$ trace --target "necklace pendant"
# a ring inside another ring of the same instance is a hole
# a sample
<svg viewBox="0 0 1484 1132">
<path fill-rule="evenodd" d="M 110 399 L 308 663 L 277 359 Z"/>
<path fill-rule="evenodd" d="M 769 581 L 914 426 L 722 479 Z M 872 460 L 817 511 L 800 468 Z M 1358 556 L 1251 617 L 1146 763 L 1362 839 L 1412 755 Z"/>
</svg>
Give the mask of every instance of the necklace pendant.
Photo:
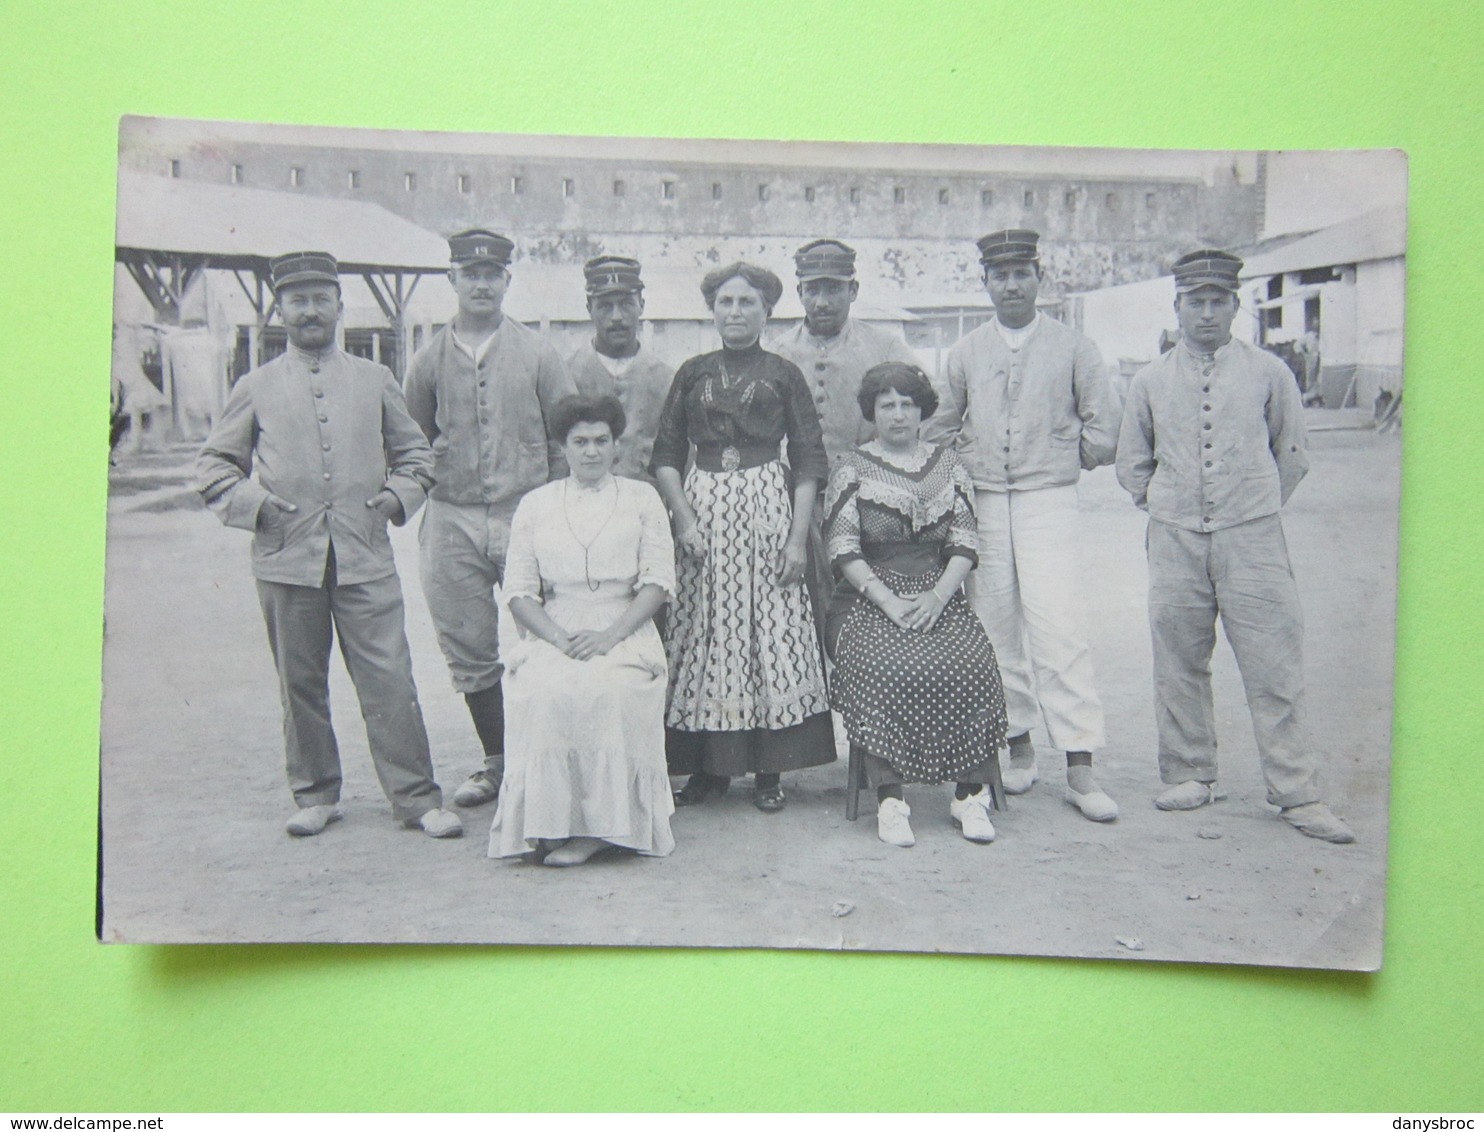
<svg viewBox="0 0 1484 1132">
<path fill-rule="evenodd" d="M 727 472 L 734 472 L 740 468 L 741 454 L 735 446 L 727 445 L 722 452 L 722 469 Z"/>
</svg>

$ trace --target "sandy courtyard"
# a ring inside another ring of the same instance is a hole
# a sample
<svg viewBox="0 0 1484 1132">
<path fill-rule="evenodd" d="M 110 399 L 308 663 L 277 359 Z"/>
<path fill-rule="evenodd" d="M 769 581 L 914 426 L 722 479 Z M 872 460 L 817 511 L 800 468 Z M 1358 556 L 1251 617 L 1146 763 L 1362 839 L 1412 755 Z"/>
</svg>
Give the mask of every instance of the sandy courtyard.
<svg viewBox="0 0 1484 1132">
<path fill-rule="evenodd" d="M 284 781 L 277 688 L 248 565 L 248 538 L 171 493 L 172 472 L 110 496 L 103 709 L 104 939 L 126 941 L 340 941 L 740 946 L 1006 953 L 1359 968 L 1379 966 L 1384 893 L 1400 437 L 1362 430 L 1312 433 L 1312 471 L 1285 511 L 1285 526 L 1305 609 L 1310 720 L 1327 799 L 1357 832 L 1357 844 L 1339 847 L 1300 837 L 1266 804 L 1240 680 L 1224 639 L 1214 664 L 1225 801 L 1194 813 L 1159 813 L 1145 600 L 1144 522 L 1106 468 L 1083 478 L 1087 612 L 1111 745 L 1097 756 L 1101 783 L 1123 809 L 1112 825 L 1088 823 L 1062 799 L 1060 755 L 1039 746 L 1042 782 L 995 817 L 999 840 L 985 847 L 965 843 L 948 821 L 946 788 L 908 787 L 918 845 L 905 851 L 878 842 L 871 796 L 855 824 L 844 820 L 845 762 L 785 777 L 789 808 L 773 816 L 754 810 L 748 788 L 674 815 L 677 849 L 669 859 L 612 858 L 567 871 L 485 857 L 491 806 L 464 812 L 465 838 L 438 843 L 394 823 L 374 777 L 353 691 L 338 659 L 332 664 L 332 694 L 344 767 L 344 821 L 320 836 L 296 841 L 282 831 L 293 804 Z M 471 723 L 447 676 L 418 583 L 415 529 L 393 531 L 419 688 L 439 779 L 448 795 L 480 761 Z"/>
</svg>

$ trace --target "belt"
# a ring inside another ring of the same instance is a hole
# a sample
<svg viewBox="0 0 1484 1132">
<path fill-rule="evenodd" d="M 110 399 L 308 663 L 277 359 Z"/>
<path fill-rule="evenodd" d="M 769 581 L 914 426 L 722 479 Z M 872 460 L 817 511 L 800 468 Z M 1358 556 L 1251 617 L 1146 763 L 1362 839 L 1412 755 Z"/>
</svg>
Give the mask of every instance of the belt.
<svg viewBox="0 0 1484 1132">
<path fill-rule="evenodd" d="M 757 444 L 731 445 L 707 443 L 696 445 L 695 466 L 709 472 L 727 472 L 756 467 L 779 459 L 779 445 Z"/>
</svg>

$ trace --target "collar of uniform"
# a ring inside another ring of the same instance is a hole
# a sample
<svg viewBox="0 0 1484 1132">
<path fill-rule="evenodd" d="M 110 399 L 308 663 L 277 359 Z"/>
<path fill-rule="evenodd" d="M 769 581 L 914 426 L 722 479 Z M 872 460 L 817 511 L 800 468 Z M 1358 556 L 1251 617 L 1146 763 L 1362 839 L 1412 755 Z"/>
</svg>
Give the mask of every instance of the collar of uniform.
<svg viewBox="0 0 1484 1132">
<path fill-rule="evenodd" d="M 833 336 L 822 336 L 816 335 L 808 329 L 807 322 L 801 322 L 800 327 L 806 340 L 822 350 L 826 350 L 845 345 L 849 338 L 851 329 L 855 320 L 847 316 L 839 332 Z"/>
<path fill-rule="evenodd" d="M 1021 327 L 1015 328 L 1008 327 L 995 316 L 993 320 L 996 328 L 1002 339 L 1013 348 L 1017 348 L 1025 343 L 1040 326 L 1042 318 L 1041 312 L 1037 310 L 1030 321 Z"/>
<path fill-rule="evenodd" d="M 1235 337 L 1229 337 L 1226 343 L 1210 353 L 1204 353 L 1191 348 L 1182 334 L 1177 349 L 1183 352 L 1183 356 L 1198 363 L 1208 358 L 1218 361 L 1232 352 L 1236 342 Z"/>
<path fill-rule="evenodd" d="M 338 347 L 332 344 L 319 351 L 306 351 L 289 341 L 287 351 L 291 359 L 306 366 L 321 364 L 330 360 L 339 352 Z"/>
<path fill-rule="evenodd" d="M 470 346 L 458 333 L 453 322 L 448 323 L 448 329 L 451 342 L 455 347 L 473 360 L 477 365 L 489 351 L 497 338 L 504 323 L 503 317 L 500 323 L 478 346 Z"/>
</svg>

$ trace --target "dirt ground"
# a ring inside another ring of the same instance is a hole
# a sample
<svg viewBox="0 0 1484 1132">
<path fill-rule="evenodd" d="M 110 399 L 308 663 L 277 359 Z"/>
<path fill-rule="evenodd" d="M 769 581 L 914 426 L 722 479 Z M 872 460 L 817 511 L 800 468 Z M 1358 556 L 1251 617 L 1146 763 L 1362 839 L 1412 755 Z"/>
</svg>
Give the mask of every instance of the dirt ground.
<svg viewBox="0 0 1484 1132">
<path fill-rule="evenodd" d="M 876 840 L 873 799 L 864 795 L 860 821 L 844 820 L 845 761 L 785 778 L 789 807 L 775 816 L 756 812 L 746 788 L 673 817 L 678 848 L 669 859 L 611 858 L 567 871 L 485 857 L 492 806 L 464 812 L 465 838 L 438 842 L 394 823 L 374 778 L 352 688 L 337 660 L 331 686 L 344 767 L 344 821 L 314 839 L 289 838 L 277 689 L 249 570 L 246 534 L 225 529 L 176 488 L 182 451 L 122 467 L 109 509 L 103 731 L 105 939 L 127 941 L 363 941 L 782 947 L 1000 953 L 1367 968 L 1381 962 L 1392 687 L 1399 437 L 1366 431 L 1322 431 L 1311 435 L 1313 469 L 1284 514 L 1305 611 L 1310 716 L 1327 798 L 1355 829 L 1357 844 L 1338 847 L 1301 837 L 1266 804 L 1240 681 L 1225 641 L 1218 645 L 1215 676 L 1225 802 L 1191 813 L 1158 812 L 1142 516 L 1104 468 L 1083 478 L 1087 612 L 1111 745 L 1098 755 L 1099 779 L 1123 810 L 1112 825 L 1089 823 L 1063 800 L 1060 758 L 1038 737 L 1042 782 L 995 817 L 999 840 L 985 847 L 966 843 L 948 821 L 946 788 L 908 787 L 918 845 L 903 851 Z M 420 591 L 414 529 L 393 532 L 418 682 L 439 778 L 448 794 L 480 762 L 464 704 L 452 691 Z"/>
</svg>

